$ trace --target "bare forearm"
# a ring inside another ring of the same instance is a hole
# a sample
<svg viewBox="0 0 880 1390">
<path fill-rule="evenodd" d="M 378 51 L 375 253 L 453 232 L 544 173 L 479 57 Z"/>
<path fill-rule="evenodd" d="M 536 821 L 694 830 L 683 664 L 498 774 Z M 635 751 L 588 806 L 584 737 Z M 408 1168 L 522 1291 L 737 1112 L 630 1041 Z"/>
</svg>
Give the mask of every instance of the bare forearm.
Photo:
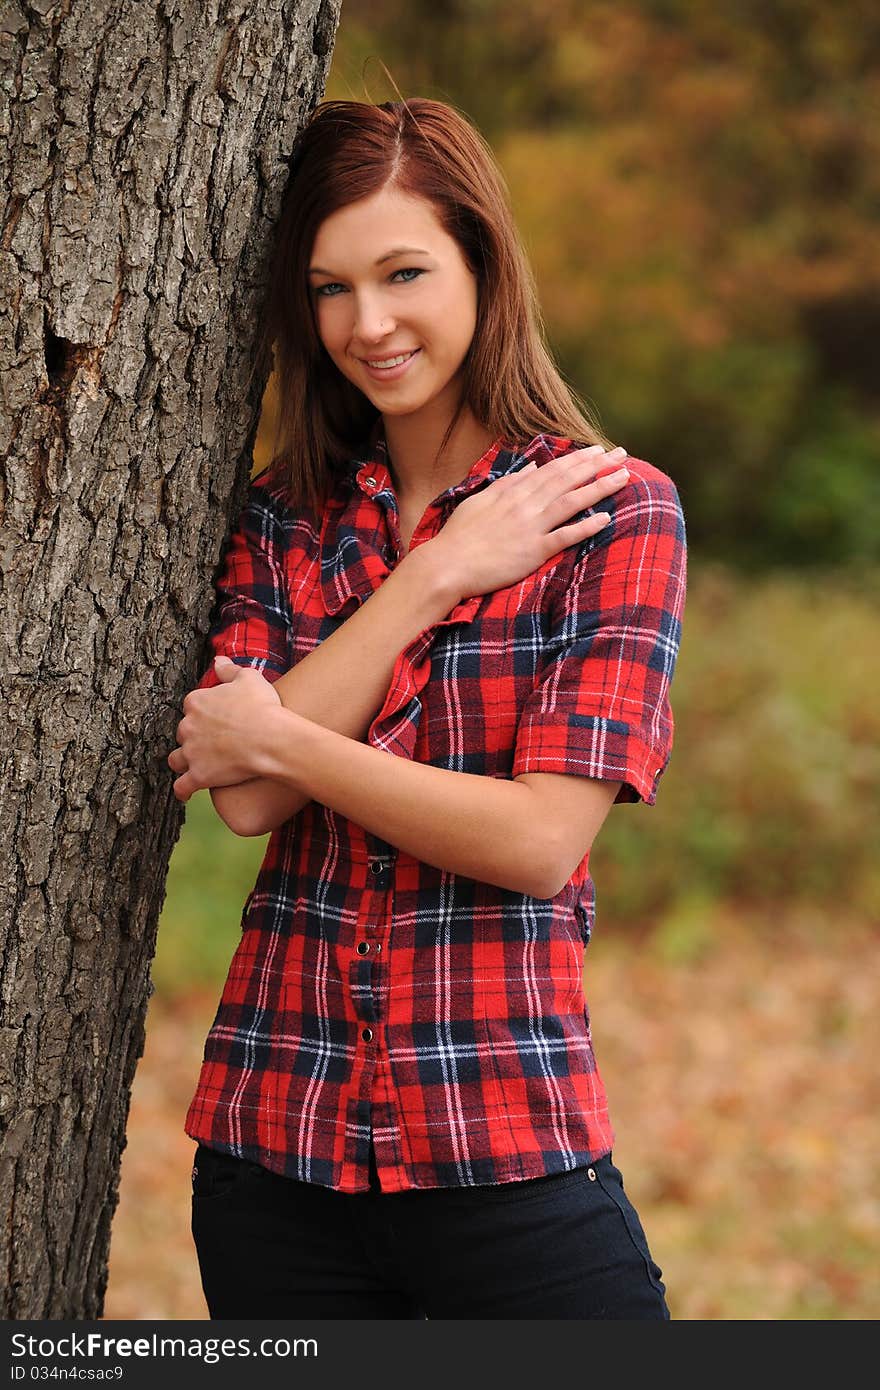
<svg viewBox="0 0 880 1390">
<path fill-rule="evenodd" d="M 536 794 L 524 783 L 457 772 L 409 761 L 279 711 L 273 713 L 271 728 L 254 754 L 264 774 L 324 804 L 407 853 L 438 868 L 537 897 L 553 896 L 549 886 L 557 877 L 554 846 L 549 832 L 542 829 Z M 290 736 L 283 736 L 286 722 Z"/>
<path fill-rule="evenodd" d="M 331 730 L 358 740 L 362 739 L 386 695 L 395 661 L 401 650 L 427 626 L 447 616 L 459 597 L 427 551 L 428 542 L 408 553 L 374 593 L 336 631 L 274 684 L 285 707 Z"/>
<path fill-rule="evenodd" d="M 346 737 L 361 741 L 386 695 L 397 655 L 422 629 L 446 617 L 460 597 L 445 574 L 438 567 L 426 543 L 407 554 L 378 589 L 334 633 L 273 684 L 285 708 Z M 296 813 L 312 796 L 275 781 L 257 777 L 247 782 L 211 790 L 212 801 L 221 817 L 240 834 L 262 834 Z"/>
</svg>

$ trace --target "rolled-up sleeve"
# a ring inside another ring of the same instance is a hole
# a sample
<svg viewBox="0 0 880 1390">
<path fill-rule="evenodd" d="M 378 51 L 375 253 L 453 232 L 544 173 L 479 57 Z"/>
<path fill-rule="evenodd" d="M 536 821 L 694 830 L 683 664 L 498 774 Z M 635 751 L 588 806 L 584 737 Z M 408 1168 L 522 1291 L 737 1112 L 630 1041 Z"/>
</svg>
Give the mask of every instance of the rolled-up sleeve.
<svg viewBox="0 0 880 1390">
<path fill-rule="evenodd" d="M 220 683 L 213 666 L 213 658 L 222 653 L 240 665 L 256 668 L 272 684 L 291 667 L 291 614 L 285 571 L 285 535 L 282 509 L 277 499 L 256 479 L 251 482 L 246 499 L 225 550 L 215 588 L 215 601 L 207 640 L 211 661 L 195 688 L 209 688 Z"/>
<path fill-rule="evenodd" d="M 580 548 L 574 566 L 559 566 L 557 583 L 548 587 L 549 635 L 538 682 L 523 709 L 518 726 L 512 776 L 530 772 L 562 773 L 623 782 L 615 801 L 655 802 L 658 783 L 671 755 L 674 727 L 669 691 L 680 645 L 686 586 L 686 532 L 680 499 L 671 478 L 650 466 L 628 459 L 632 476 L 624 488 L 601 504 L 613 520 Z"/>
</svg>

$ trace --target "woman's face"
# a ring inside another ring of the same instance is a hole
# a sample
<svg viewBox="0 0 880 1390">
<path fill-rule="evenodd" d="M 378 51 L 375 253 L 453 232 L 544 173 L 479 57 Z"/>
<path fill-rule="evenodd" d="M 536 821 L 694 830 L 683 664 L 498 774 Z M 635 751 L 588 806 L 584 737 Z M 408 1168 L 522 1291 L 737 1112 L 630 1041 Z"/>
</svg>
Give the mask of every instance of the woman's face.
<svg viewBox="0 0 880 1390">
<path fill-rule="evenodd" d="M 455 240 L 444 231 L 430 203 L 420 198 L 388 188 L 336 211 L 322 223 L 314 241 L 309 276 L 319 338 L 336 366 L 386 416 L 410 415 L 429 407 L 454 412 L 460 398 L 462 362 L 473 338 L 477 312 L 477 281 Z"/>
</svg>

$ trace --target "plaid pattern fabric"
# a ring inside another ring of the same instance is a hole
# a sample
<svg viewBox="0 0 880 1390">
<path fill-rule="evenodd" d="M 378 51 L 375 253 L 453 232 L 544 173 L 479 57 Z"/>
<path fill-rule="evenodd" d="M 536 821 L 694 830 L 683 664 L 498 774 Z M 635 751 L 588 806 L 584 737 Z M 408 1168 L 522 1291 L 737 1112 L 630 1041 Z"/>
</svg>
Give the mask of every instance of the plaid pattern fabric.
<svg viewBox="0 0 880 1390">
<path fill-rule="evenodd" d="M 368 1146 L 372 1133 L 382 1190 L 504 1183 L 584 1166 L 613 1147 L 606 1097 L 594 1058 L 581 966 L 593 924 L 594 894 L 586 854 L 566 887 L 552 900 L 535 898 L 431 867 L 312 801 L 273 834 L 242 915 L 242 938 L 232 960 L 185 1125 L 190 1137 L 295 1178 L 354 1193 L 368 1188 Z M 399 653 L 385 700 L 368 730 L 368 743 L 398 756 L 491 778 L 546 771 L 623 781 L 617 800 L 652 803 L 672 746 L 673 720 L 667 696 L 680 640 L 686 571 L 684 519 L 673 481 L 648 463 L 630 458 L 630 483 L 600 505 L 614 518 L 598 535 L 552 559 L 511 588 L 465 599 Z M 282 478 L 267 469 L 254 480 L 222 564 L 210 648 L 275 679 L 332 633 L 386 578 L 399 546 L 396 500 L 381 438 L 344 470 L 322 515 L 288 507 Z M 463 496 L 534 459 L 540 464 L 575 447 L 571 440 L 541 434 L 517 451 L 495 444 L 426 510 L 412 541 L 416 545 L 434 535 Z M 199 685 L 217 683 L 210 667 Z"/>
</svg>

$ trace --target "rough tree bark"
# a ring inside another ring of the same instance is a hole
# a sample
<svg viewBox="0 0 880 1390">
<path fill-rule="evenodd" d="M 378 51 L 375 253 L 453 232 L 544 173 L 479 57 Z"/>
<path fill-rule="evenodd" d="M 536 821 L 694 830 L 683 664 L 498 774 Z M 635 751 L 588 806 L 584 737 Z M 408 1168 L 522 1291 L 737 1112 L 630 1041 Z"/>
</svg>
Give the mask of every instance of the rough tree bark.
<svg viewBox="0 0 880 1390">
<path fill-rule="evenodd" d="M 323 93 L 341 0 L 5 0 L 0 16 L 2 183 L 0 190 L 0 493 L 2 586 L 0 688 L 5 734 L 0 798 L 0 1122 L 3 1128 L 0 1164 L 0 1314 L 8 1319 L 100 1317 L 131 1085 L 143 1044 L 150 967 L 169 858 L 183 819 L 167 766 L 183 695 L 196 680 L 212 601 L 212 580 L 232 518 L 242 502 L 265 375 L 249 380 L 267 262 L 296 131 Z"/>
</svg>

